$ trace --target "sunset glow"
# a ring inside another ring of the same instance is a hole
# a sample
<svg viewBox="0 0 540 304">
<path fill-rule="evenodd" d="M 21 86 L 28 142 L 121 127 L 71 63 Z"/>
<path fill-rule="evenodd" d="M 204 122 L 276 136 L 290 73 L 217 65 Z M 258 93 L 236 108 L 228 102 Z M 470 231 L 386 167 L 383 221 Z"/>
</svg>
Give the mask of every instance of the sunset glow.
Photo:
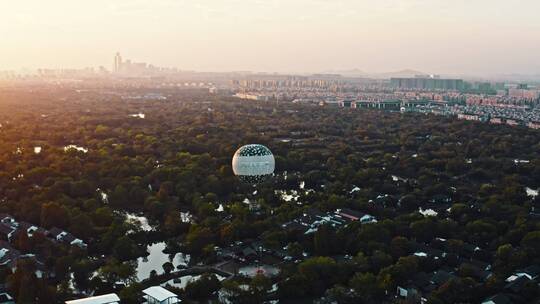
<svg viewBox="0 0 540 304">
<path fill-rule="evenodd" d="M 318 72 L 356 68 L 370 72 L 385 72 L 407 68 L 453 74 L 522 73 L 533 73 L 540 69 L 540 21 L 538 17 L 540 2 L 533 0 L 510 1 L 498 0 L 379 0 L 252 0 L 99 0 L 93 1 L 71 0 L 39 0 L 13 1 L 1 0 L 0 11 L 2 46 L 0 50 L 0 70 L 48 67 L 54 68 L 98 66 L 111 67 L 111 55 L 118 51 L 142 61 L 189 70 L 214 71 L 244 70 L 278 72 Z"/>
</svg>

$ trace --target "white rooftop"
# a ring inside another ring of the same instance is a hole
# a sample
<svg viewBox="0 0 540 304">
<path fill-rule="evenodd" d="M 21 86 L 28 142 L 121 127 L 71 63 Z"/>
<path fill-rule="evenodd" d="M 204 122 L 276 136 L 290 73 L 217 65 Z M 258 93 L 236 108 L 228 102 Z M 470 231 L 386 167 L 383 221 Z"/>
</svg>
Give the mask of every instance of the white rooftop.
<svg viewBox="0 0 540 304">
<path fill-rule="evenodd" d="M 69 304 L 118 304 L 120 300 L 120 299 L 116 294 L 112 293 L 111 294 L 107 294 L 98 296 L 91 297 L 75 300 L 67 301 L 64 303 Z"/>
<path fill-rule="evenodd" d="M 143 293 L 160 302 L 162 302 L 168 299 L 172 298 L 177 299 L 177 295 L 164 288 L 160 286 L 153 286 L 143 290 Z M 177 303 L 175 302 L 170 302 L 173 303 Z"/>
</svg>

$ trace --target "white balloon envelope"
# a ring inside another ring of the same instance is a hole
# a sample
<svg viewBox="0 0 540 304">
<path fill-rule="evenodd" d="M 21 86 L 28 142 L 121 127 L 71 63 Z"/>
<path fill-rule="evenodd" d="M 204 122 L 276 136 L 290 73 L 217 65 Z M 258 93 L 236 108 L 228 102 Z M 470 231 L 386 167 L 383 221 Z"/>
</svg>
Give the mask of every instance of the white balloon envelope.
<svg viewBox="0 0 540 304">
<path fill-rule="evenodd" d="M 251 144 L 240 147 L 235 153 L 232 160 L 232 168 L 235 175 L 236 175 L 241 179 L 248 182 L 258 182 L 273 174 L 275 169 L 275 160 L 273 154 L 266 146 L 258 144 Z"/>
</svg>

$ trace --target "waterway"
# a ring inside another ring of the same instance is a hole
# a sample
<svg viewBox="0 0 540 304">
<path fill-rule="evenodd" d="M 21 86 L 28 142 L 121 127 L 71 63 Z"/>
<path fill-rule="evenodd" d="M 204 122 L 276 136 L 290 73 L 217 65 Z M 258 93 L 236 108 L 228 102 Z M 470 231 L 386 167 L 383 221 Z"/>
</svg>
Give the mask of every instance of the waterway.
<svg viewBox="0 0 540 304">
<path fill-rule="evenodd" d="M 163 252 L 167 245 L 163 242 L 148 245 L 147 250 L 150 254 L 146 257 L 140 257 L 137 261 L 137 279 L 140 281 L 144 280 L 150 277 L 150 273 L 154 270 L 156 271 L 158 275 L 164 273 L 162 265 L 167 262 L 171 262 L 176 270 L 179 266 L 186 267 L 190 260 L 190 256 L 182 253 L 178 253 L 171 257 L 171 256 Z"/>
</svg>

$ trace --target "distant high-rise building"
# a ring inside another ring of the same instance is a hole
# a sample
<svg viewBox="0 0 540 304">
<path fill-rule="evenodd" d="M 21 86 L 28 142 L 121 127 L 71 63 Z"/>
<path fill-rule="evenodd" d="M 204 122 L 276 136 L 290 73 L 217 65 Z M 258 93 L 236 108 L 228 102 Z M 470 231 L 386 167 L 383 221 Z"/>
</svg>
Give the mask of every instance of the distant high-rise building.
<svg viewBox="0 0 540 304">
<path fill-rule="evenodd" d="M 119 52 L 117 52 L 114 58 L 114 67 L 113 69 L 115 73 L 116 73 L 120 72 L 122 64 L 122 58 Z"/>
<path fill-rule="evenodd" d="M 443 79 L 436 75 L 427 77 L 417 76 L 414 78 L 391 78 L 391 86 L 395 88 L 404 89 L 431 90 L 462 90 L 464 86 L 463 80 L 459 79 Z"/>
</svg>

